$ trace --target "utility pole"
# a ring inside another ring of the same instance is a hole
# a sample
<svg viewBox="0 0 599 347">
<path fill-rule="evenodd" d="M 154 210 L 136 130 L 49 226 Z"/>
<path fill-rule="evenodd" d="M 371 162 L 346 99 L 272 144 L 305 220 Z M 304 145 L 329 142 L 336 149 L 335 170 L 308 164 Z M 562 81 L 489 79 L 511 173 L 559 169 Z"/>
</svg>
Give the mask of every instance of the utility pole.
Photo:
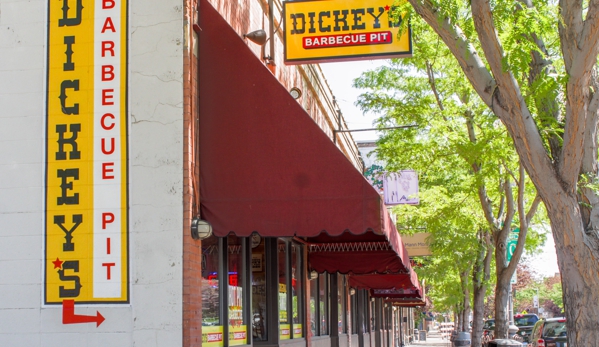
<svg viewBox="0 0 599 347">
<path fill-rule="evenodd" d="M 533 307 L 536 308 L 536 313 L 538 316 L 539 312 L 539 290 L 537 286 L 536 290 L 536 294 L 533 298 Z"/>
</svg>

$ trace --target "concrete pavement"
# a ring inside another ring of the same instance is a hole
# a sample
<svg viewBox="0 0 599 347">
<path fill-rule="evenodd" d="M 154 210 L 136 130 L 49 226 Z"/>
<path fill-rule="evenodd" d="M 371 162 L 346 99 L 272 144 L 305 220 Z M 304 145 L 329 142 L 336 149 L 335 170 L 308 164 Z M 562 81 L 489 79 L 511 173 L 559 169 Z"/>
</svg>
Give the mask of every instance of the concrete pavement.
<svg viewBox="0 0 599 347">
<path fill-rule="evenodd" d="M 426 341 L 414 341 L 410 344 L 406 344 L 406 347 L 418 346 L 423 347 L 451 347 L 451 343 L 448 338 L 442 338 L 441 333 L 435 329 L 431 329 L 427 335 Z"/>
</svg>

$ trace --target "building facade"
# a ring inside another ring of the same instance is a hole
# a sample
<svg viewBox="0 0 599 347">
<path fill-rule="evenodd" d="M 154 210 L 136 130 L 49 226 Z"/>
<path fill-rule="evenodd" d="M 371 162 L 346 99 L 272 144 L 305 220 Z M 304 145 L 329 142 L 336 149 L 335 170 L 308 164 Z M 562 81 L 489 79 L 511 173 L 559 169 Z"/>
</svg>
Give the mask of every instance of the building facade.
<svg viewBox="0 0 599 347">
<path fill-rule="evenodd" d="M 4 0 L 0 2 L 0 202 L 0 346 L 189 346 L 224 347 L 242 345 L 348 346 L 394 346 L 410 338 L 411 315 L 406 307 L 422 304 L 423 294 L 399 236 L 379 196 L 363 177 L 360 156 L 351 135 L 334 131 L 346 127 L 318 65 L 286 66 L 283 62 L 282 4 L 277 1 L 173 0 Z M 264 46 L 250 41 L 245 35 L 261 28 L 269 36 Z M 204 220 L 212 226 L 212 236 L 205 238 L 192 232 Z M 301 92 L 297 99 L 289 91 Z"/>
</svg>

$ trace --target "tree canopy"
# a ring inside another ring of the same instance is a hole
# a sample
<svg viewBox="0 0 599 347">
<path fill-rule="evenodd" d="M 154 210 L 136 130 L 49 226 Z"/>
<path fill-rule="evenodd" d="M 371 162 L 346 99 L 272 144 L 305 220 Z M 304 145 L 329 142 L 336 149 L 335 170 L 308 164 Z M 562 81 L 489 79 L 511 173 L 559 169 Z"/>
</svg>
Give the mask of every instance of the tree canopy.
<svg viewBox="0 0 599 347">
<path fill-rule="evenodd" d="M 398 224 L 407 228 L 425 229 L 432 234 L 431 247 L 437 256 L 430 264 L 427 276 L 429 285 L 433 286 L 432 295 L 443 308 L 468 309 L 469 297 L 463 298 L 474 283 L 467 279 L 478 271 L 473 266 L 483 266 L 484 252 L 492 252 L 496 244 L 505 243 L 506 231 L 518 227 L 517 219 L 526 215 L 524 209 L 536 208 L 535 189 L 520 169 L 518 157 L 506 129 L 473 90 L 450 52 L 442 44 L 431 49 L 430 42 L 439 40 L 424 22 L 415 20 L 413 24 L 419 35 L 414 44 L 414 54 L 412 58 L 392 60 L 389 65 L 366 73 L 355 81 L 355 87 L 367 90 L 357 101 L 362 109 L 379 113 L 377 124 L 381 128 L 412 124 L 412 128 L 384 132 L 378 142 L 377 156 L 387 163 L 387 170 L 414 169 L 420 173 L 421 207 L 398 208 Z M 502 287 L 507 287 L 515 266 L 508 272 L 501 265 Z M 533 232 L 527 244 L 529 248 L 536 248 L 543 238 Z M 490 269 L 487 264 L 487 272 L 479 282 L 484 297 Z M 511 194 L 511 185 L 517 186 L 517 197 Z M 507 299 L 505 294 L 501 299 L 504 306 Z M 482 301 L 479 316 L 482 325 Z M 491 235 L 495 242 L 484 236 Z M 513 263 L 519 260 L 520 252 Z"/>
<path fill-rule="evenodd" d="M 599 45 L 599 2 L 595 0 L 580 2 L 569 1 L 495 0 L 473 0 L 469 2 L 450 0 L 407 0 L 409 5 L 398 7 L 398 12 L 407 16 L 414 24 L 414 37 L 419 38 L 417 18 L 422 18 L 437 35 L 437 40 L 427 41 L 431 51 L 441 46 L 449 50 L 469 83 L 484 105 L 496 115 L 505 126 L 523 167 L 533 183 L 546 208 L 555 242 L 562 279 L 570 345 L 579 346 L 592 345 L 599 337 L 599 261 L 599 196 L 597 188 L 598 153 L 597 134 L 599 98 L 596 68 Z M 520 229 L 527 228 L 528 222 L 521 212 L 519 219 Z M 499 324 L 496 328 L 501 333 L 508 328 Z M 505 247 L 504 240 L 500 241 L 496 246 Z"/>
</svg>

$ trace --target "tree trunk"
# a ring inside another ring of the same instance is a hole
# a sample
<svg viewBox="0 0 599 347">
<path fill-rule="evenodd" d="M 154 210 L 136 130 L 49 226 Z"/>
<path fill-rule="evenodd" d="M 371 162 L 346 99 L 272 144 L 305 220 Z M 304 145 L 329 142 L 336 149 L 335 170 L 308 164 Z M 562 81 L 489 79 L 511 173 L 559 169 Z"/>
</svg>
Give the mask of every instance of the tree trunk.
<svg viewBox="0 0 599 347">
<path fill-rule="evenodd" d="M 470 320 L 469 318 L 471 311 L 469 303 L 469 297 L 468 297 L 464 299 L 466 300 L 468 304 L 468 307 L 464 310 L 463 317 L 463 323 L 461 331 L 465 332 L 469 331 L 470 324 Z"/>
<path fill-rule="evenodd" d="M 470 304 L 469 276 L 470 274 L 468 270 L 467 270 L 460 273 L 463 295 L 462 312 L 460 325 L 457 331 L 467 331 L 469 326 Z"/>
<path fill-rule="evenodd" d="M 462 323 L 463 314 L 463 310 L 461 306 L 461 304 L 459 304 L 455 306 L 454 313 L 454 330 L 459 330 Z"/>
<path fill-rule="evenodd" d="M 458 326 L 456 325 L 459 324 L 460 310 L 459 312 L 457 306 L 453 313 L 454 329 Z"/>
<path fill-rule="evenodd" d="M 477 342 L 482 340 L 483 323 L 484 311 L 484 302 L 486 291 L 486 285 L 482 285 L 474 288 L 473 293 L 473 321 L 471 335 L 472 346 L 478 346 Z"/>
<path fill-rule="evenodd" d="M 509 324 L 508 309 L 509 289 L 510 287 L 509 282 L 509 278 L 506 280 L 503 276 L 497 275 L 497 281 L 495 297 L 495 323 L 494 334 L 495 338 L 503 339 L 508 338 L 508 330 Z"/>
<path fill-rule="evenodd" d="M 596 98 L 591 98 L 590 80 L 592 71 L 597 62 L 599 4 L 593 0 L 584 6 L 582 2 L 560 0 L 560 13 L 557 21 L 560 33 L 560 41 L 568 79 L 564 94 L 565 106 L 564 129 L 562 151 L 556 163 L 548 155 L 534 117 L 527 105 L 511 69 L 505 67 L 505 57 L 492 16 L 492 2 L 481 0 L 471 1 L 472 17 L 486 60 L 482 60 L 479 53 L 460 29 L 430 0 L 409 0 L 415 10 L 437 33 L 454 55 L 473 87 L 485 102 L 504 123 L 512 139 L 521 160 L 545 204 L 550 221 L 555 242 L 562 283 L 568 330 L 568 346 L 573 347 L 596 346 L 599 338 L 599 226 L 585 223 L 576 196 L 581 169 L 597 176 L 596 138 Z M 503 317 L 496 316 L 496 334 L 507 334 L 507 326 Z M 506 317 L 505 309 L 499 308 L 504 302 L 496 303 L 497 313 Z M 497 299 L 507 300 L 507 291 L 497 294 Z M 584 148 L 591 148 L 592 153 L 584 154 Z"/>
<path fill-rule="evenodd" d="M 585 233 L 581 219 L 580 210 L 576 198 L 563 196 L 565 197 L 545 202 L 550 219 L 555 242 L 562 282 L 563 298 L 567 320 L 568 338 L 568 347 L 596 346 L 599 339 L 599 291 L 595 290 L 599 287 L 599 251 L 597 247 L 597 238 L 596 231 L 592 230 L 589 234 Z"/>
<path fill-rule="evenodd" d="M 493 250 L 489 232 L 479 231 L 478 235 L 479 243 L 479 251 L 476 262 L 473 267 L 472 277 L 473 279 L 473 320 L 471 336 L 472 346 L 477 347 L 479 346 L 479 341 L 482 341 L 484 310 L 484 302 L 486 295 L 487 286 L 486 284 L 490 277 L 490 266 L 492 259 Z"/>
</svg>

